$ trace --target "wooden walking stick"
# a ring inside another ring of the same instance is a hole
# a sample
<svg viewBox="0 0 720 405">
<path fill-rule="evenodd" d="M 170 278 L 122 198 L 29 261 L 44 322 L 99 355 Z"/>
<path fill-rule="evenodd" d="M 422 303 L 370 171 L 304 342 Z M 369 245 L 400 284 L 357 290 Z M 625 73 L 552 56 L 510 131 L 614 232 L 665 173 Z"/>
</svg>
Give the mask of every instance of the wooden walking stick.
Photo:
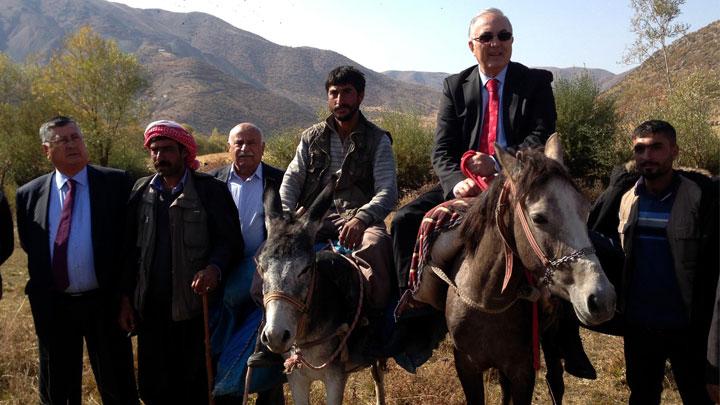
<svg viewBox="0 0 720 405">
<path fill-rule="evenodd" d="M 204 322 L 205 348 L 205 355 L 207 375 L 208 391 L 208 401 L 209 405 L 214 405 L 214 398 L 212 393 L 214 384 L 214 381 L 212 365 L 212 355 L 210 339 L 208 307 L 208 298 L 207 293 L 202 294 L 203 318 Z"/>
</svg>

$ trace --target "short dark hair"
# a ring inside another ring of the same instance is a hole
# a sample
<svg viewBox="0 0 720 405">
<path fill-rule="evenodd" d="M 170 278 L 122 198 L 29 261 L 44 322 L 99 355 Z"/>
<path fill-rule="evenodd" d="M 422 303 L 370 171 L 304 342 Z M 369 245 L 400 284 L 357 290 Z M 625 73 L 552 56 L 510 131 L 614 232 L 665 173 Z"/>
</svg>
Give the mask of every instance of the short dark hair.
<svg viewBox="0 0 720 405">
<path fill-rule="evenodd" d="M 633 140 L 639 137 L 646 137 L 655 134 L 660 134 L 668 138 L 672 144 L 676 144 L 676 130 L 670 123 L 660 120 L 648 120 L 639 125 L 633 132 L 632 137 Z"/>
<path fill-rule="evenodd" d="M 325 85 L 326 90 L 327 92 L 332 85 L 342 85 L 349 84 L 353 86 L 358 93 L 364 93 L 365 85 L 366 81 L 365 80 L 364 74 L 353 66 L 345 66 L 341 66 L 334 69 L 329 73 Z"/>
<path fill-rule="evenodd" d="M 40 126 L 39 133 L 42 144 L 49 143 L 53 135 L 52 129 L 56 128 L 60 128 L 70 124 L 75 124 L 79 131 L 80 130 L 79 126 L 75 120 L 71 117 L 58 115 L 58 116 L 53 117 Z"/>
</svg>

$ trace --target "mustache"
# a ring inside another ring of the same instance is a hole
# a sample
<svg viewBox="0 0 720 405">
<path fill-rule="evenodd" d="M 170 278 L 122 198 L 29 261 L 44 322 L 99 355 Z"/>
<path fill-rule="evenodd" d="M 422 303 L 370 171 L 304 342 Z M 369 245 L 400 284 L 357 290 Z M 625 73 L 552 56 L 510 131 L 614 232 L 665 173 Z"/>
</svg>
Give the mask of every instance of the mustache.
<svg viewBox="0 0 720 405">
<path fill-rule="evenodd" d="M 338 110 L 342 108 L 348 109 L 352 109 L 353 108 L 349 105 L 345 104 L 341 104 L 339 105 L 334 107 L 333 110 L 334 111 Z"/>
<path fill-rule="evenodd" d="M 154 167 L 158 168 L 161 167 L 169 167 L 171 166 L 170 162 L 166 161 L 159 161 L 154 163 Z"/>
</svg>

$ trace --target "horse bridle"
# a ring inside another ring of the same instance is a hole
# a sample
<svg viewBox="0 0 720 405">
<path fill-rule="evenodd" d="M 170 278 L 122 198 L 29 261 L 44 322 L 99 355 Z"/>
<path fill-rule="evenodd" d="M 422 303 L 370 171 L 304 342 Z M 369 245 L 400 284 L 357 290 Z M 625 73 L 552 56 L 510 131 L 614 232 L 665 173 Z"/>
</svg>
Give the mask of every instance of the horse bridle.
<svg viewBox="0 0 720 405">
<path fill-rule="evenodd" d="M 588 256 L 595 253 L 594 247 L 589 246 L 576 250 L 571 253 L 556 259 L 550 260 L 540 247 L 530 228 L 525 211 L 518 196 L 514 182 L 508 176 L 502 188 L 501 193 L 495 212 L 495 220 L 498 231 L 505 245 L 506 267 L 506 271 L 501 291 L 504 291 L 508 284 L 512 273 L 512 264 L 514 251 L 508 240 L 508 232 L 507 227 L 502 219 L 510 196 L 514 197 L 514 209 L 516 214 L 519 218 L 525 236 L 529 244 L 535 255 L 539 260 L 544 268 L 543 276 L 540 279 L 540 283 L 545 286 L 553 284 L 553 280 L 554 273 L 562 264 L 574 262 L 582 257 Z"/>
</svg>

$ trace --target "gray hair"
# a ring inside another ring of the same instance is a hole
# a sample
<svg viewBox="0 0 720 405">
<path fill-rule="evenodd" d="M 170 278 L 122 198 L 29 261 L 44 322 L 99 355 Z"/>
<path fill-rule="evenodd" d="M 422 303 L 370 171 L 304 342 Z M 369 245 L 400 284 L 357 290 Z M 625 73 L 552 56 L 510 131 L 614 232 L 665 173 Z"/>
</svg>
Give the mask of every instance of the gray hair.
<svg viewBox="0 0 720 405">
<path fill-rule="evenodd" d="M 237 128 L 237 133 L 242 132 L 248 130 L 254 130 L 259 133 L 261 142 L 265 142 L 264 136 L 262 131 L 258 126 L 254 124 L 249 122 L 244 122 L 246 123 L 241 123 L 232 128 L 229 133 L 227 144 L 231 144 L 232 137 Z"/>
<path fill-rule="evenodd" d="M 42 144 L 50 143 L 52 136 L 53 138 L 54 133 L 52 130 L 55 128 L 65 127 L 66 125 L 73 124 L 78 128 L 78 132 L 82 134 L 80 127 L 74 119 L 70 117 L 64 116 L 55 116 L 46 122 L 42 124 L 39 130 L 39 134 Z"/>
<path fill-rule="evenodd" d="M 504 14 L 500 9 L 494 8 L 488 8 L 483 10 L 482 10 L 475 16 L 470 20 L 468 31 L 468 37 L 472 40 L 472 29 L 477 20 L 487 15 L 494 15 L 498 17 L 503 18 L 507 21 L 512 30 L 512 25 L 508 17 L 504 15 Z"/>
</svg>

